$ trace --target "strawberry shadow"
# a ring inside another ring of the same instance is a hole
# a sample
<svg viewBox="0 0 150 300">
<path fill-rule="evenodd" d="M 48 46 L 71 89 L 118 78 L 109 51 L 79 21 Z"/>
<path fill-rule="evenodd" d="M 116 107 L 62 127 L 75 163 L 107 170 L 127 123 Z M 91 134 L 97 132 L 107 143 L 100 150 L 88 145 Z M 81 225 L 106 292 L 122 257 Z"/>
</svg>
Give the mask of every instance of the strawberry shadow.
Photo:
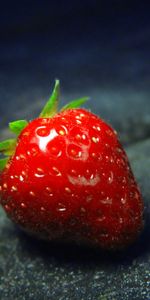
<svg viewBox="0 0 150 300">
<path fill-rule="evenodd" d="M 44 260 L 45 264 L 49 263 L 52 261 L 58 262 L 63 264 L 68 263 L 82 265 L 86 266 L 97 265 L 112 265 L 110 266 L 120 265 L 120 264 L 125 266 L 131 265 L 135 259 L 144 259 L 150 252 L 150 238 L 149 240 L 150 232 L 150 214 L 145 215 L 145 224 L 144 229 L 141 235 L 137 241 L 131 246 L 127 249 L 123 251 L 114 251 L 114 252 L 93 248 L 86 246 L 77 245 L 73 243 L 51 242 L 42 241 L 28 235 L 17 228 L 17 232 L 19 239 L 19 244 L 23 253 L 33 259 L 40 257 Z"/>
</svg>

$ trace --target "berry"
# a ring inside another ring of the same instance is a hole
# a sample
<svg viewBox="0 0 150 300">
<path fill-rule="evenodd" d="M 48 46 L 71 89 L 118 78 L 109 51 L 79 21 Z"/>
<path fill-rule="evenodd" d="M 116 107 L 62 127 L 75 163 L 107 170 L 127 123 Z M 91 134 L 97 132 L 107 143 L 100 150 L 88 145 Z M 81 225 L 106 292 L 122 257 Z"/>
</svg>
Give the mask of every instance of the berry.
<svg viewBox="0 0 150 300">
<path fill-rule="evenodd" d="M 57 112 L 57 106 L 59 91 L 59 81 L 56 81 L 55 87 L 51 97 L 38 118 L 29 122 L 21 120 L 10 123 L 10 130 L 17 134 L 17 138 L 4 141 L 0 143 L 0 151 L 6 156 L 1 159 L 0 188 L 0 202 L 9 217 L 23 229 L 39 237 L 50 240 L 57 240 L 74 241 L 109 249 L 123 248 L 133 242 L 139 234 L 143 226 L 143 204 L 142 197 L 130 166 L 127 156 L 120 143 L 116 133 L 106 122 L 94 114 L 84 109 L 78 108 L 87 98 L 82 98 L 70 103 Z"/>
</svg>

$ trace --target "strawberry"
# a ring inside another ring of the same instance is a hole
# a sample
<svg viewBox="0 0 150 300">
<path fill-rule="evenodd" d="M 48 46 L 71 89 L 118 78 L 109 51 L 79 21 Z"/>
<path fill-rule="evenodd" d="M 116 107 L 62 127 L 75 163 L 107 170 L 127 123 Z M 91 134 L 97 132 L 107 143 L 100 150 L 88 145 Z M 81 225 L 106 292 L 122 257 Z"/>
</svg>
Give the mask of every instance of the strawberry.
<svg viewBox="0 0 150 300">
<path fill-rule="evenodd" d="M 9 123 L 10 130 L 17 134 L 17 138 L 7 140 L 0 143 L 0 150 L 4 156 L 0 161 L 1 172 L 0 177 L 0 202 L 9 217 L 23 229 L 39 237 L 50 240 L 74 241 L 98 246 L 107 249 L 120 249 L 132 243 L 139 234 L 143 226 L 143 204 L 142 197 L 131 169 L 127 156 L 118 139 L 116 132 L 104 120 L 87 110 L 78 107 L 88 99 L 84 98 L 73 101 L 57 112 L 59 89 L 59 83 L 57 79 L 51 96 L 38 118 L 28 122 L 24 120 Z"/>
</svg>

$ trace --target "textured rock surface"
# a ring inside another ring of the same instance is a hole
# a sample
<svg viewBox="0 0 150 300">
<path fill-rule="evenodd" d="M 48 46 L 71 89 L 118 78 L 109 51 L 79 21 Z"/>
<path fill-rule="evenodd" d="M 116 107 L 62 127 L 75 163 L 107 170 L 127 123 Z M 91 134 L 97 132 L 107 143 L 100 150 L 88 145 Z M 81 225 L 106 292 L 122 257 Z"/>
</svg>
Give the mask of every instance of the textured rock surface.
<svg viewBox="0 0 150 300">
<path fill-rule="evenodd" d="M 68 246 L 38 241 L 21 232 L 5 215 L 1 208 L 0 211 L 0 299 L 5 300 L 122 300 L 150 300 L 150 191 L 149 187 L 150 177 L 150 142 L 149 138 L 150 130 L 150 104 L 149 69 L 150 31 L 149 12 L 142 1 L 131 1 L 105 1 L 107 5 L 99 10 L 94 6 L 96 1 L 86 1 L 87 7 L 82 1 L 68 2 L 67 6 L 58 8 L 56 4 L 53 10 L 48 10 L 50 1 L 45 1 L 45 8 L 38 0 L 35 5 L 26 3 L 26 12 L 30 8 L 29 13 L 24 13 L 21 1 L 17 11 L 13 1 L 9 8 L 5 4 L 5 11 L 1 6 L 0 31 L 1 36 L 0 53 L 0 118 L 1 125 L 0 140 L 9 136 L 5 123 L 16 118 L 31 118 L 37 115 L 49 94 L 50 89 L 56 77 L 60 77 L 62 88 L 62 104 L 76 97 L 88 95 L 93 99 L 85 105 L 107 120 L 119 131 L 120 137 L 124 144 L 128 146 L 127 151 L 134 171 L 142 191 L 145 205 L 145 228 L 139 240 L 126 252 L 110 254 L 86 248 L 79 247 L 72 245 Z"/>
</svg>

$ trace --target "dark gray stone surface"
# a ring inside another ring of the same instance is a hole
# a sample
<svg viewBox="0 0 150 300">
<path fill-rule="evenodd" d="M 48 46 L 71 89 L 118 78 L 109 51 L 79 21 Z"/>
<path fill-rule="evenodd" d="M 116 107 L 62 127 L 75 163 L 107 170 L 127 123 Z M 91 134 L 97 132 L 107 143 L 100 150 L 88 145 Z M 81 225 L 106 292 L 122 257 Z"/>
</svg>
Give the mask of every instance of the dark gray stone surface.
<svg viewBox="0 0 150 300">
<path fill-rule="evenodd" d="M 83 247 L 42 242 L 32 238 L 22 232 L 6 217 L 4 212 L 0 207 L 0 299 L 5 300 L 128 300 L 150 300 L 150 191 L 149 187 L 150 177 L 150 84 L 150 62 L 149 58 L 150 48 L 150 27 L 148 1 L 110 0 L 103 1 L 87 0 L 85 5 L 85 1 L 62 1 L 58 8 L 56 1 L 52 6 L 52 1 L 24 1 L 19 2 L 15 0 L 8 5 L 7 1 L 1 4 L 0 15 L 0 123 L 1 127 L 0 140 L 10 136 L 6 126 L 7 122 L 19 118 L 33 118 L 37 116 L 49 95 L 55 78 L 59 78 L 61 82 L 62 105 L 75 98 L 87 95 L 92 99 L 85 106 L 108 121 L 119 133 L 121 140 L 126 147 L 129 158 L 144 198 L 145 210 L 144 214 L 145 226 L 142 234 L 138 241 L 126 251 L 112 254 Z"/>
</svg>

